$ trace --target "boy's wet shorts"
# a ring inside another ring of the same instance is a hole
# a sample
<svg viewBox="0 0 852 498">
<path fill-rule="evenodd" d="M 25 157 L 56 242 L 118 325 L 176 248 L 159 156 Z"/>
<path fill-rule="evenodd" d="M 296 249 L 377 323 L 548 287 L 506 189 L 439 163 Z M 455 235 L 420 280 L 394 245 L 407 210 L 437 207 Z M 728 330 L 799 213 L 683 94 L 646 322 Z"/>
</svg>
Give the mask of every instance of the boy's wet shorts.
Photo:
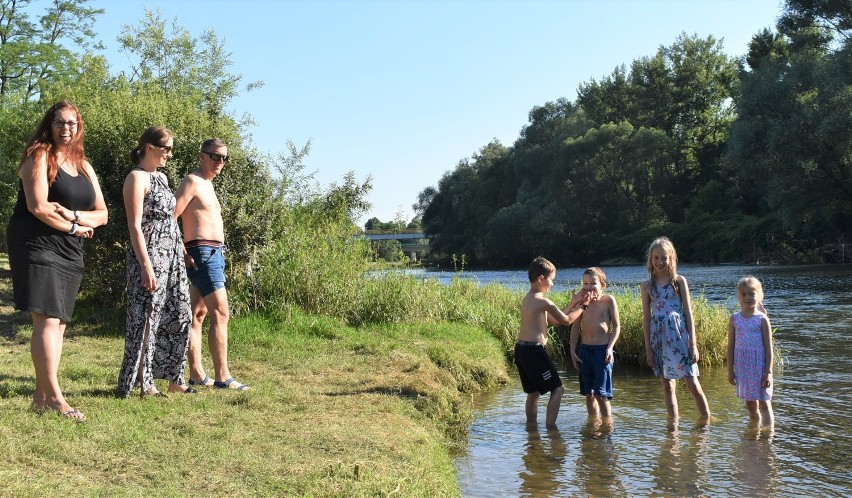
<svg viewBox="0 0 852 498">
<path fill-rule="evenodd" d="M 562 385 L 556 369 L 545 349 L 543 344 L 519 340 L 515 347 L 515 359 L 524 393 L 531 393 L 536 392 L 543 394 L 554 390 Z"/>
<path fill-rule="evenodd" d="M 579 344 L 578 355 L 581 361 L 579 368 L 579 377 L 580 393 L 584 395 L 593 394 L 612 399 L 612 364 L 605 361 L 607 345 L 591 345 Z"/>
<path fill-rule="evenodd" d="M 225 245 L 218 243 L 218 247 L 209 241 L 190 241 L 185 244 L 187 253 L 194 259 L 197 269 L 187 267 L 187 275 L 193 287 L 204 297 L 225 286 L 226 277 L 224 272 L 225 262 L 223 254 Z"/>
</svg>

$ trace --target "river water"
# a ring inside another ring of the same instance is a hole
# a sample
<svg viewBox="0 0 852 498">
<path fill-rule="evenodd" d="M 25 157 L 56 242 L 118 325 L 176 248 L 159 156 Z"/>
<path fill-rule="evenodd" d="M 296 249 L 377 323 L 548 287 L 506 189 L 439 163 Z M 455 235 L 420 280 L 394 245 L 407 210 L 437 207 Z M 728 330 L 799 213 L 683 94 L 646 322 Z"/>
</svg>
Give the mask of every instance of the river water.
<svg viewBox="0 0 852 498">
<path fill-rule="evenodd" d="M 695 405 L 682 382 L 677 388 L 682 420 L 674 427 L 667 423 L 660 382 L 647 370 L 614 365 L 613 427 L 608 430 L 588 423 L 583 398 L 578 392 L 576 374 L 568 364 L 560 374 L 566 387 L 556 431 L 525 429 L 523 408 L 525 397 L 515 374 L 509 386 L 477 398 L 467 449 L 455 458 L 462 494 L 470 497 L 565 496 L 852 496 L 850 405 L 852 398 L 852 330 L 852 265 L 794 267 L 716 266 L 684 266 L 678 269 L 688 278 L 693 295 L 704 294 L 710 302 L 735 307 L 735 285 L 740 277 L 751 273 L 763 281 L 766 304 L 785 363 L 783 372 L 777 373 L 773 404 L 776 420 L 774 432 L 761 431 L 749 424 L 746 409 L 727 380 L 726 368 L 702 368 L 701 381 L 715 419 L 708 425 L 697 425 Z M 447 281 L 456 276 L 518 288 L 527 287 L 526 271 L 488 271 L 457 274 L 426 271 L 426 275 Z M 610 286 L 637 287 L 647 276 L 643 266 L 605 267 Z M 577 287 L 583 268 L 559 269 L 555 290 Z M 547 395 L 540 401 L 539 418 L 543 418 Z"/>
</svg>

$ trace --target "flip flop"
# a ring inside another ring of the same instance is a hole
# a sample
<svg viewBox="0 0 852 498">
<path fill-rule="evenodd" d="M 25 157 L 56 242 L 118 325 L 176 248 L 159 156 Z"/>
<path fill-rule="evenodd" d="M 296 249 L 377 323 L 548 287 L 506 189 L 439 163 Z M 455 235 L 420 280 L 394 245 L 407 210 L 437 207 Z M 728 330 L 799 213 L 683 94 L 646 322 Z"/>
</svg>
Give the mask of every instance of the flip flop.
<svg viewBox="0 0 852 498">
<path fill-rule="evenodd" d="M 68 410 L 62 411 L 57 411 L 57 413 L 60 417 L 72 420 L 78 423 L 82 423 L 86 421 L 86 418 L 84 414 L 78 410 L 74 408 Z M 80 415 L 82 418 L 75 417 L 75 415 Z"/>
<path fill-rule="evenodd" d="M 204 379 L 200 381 L 194 381 L 194 380 L 190 378 L 188 384 L 191 386 L 197 386 L 208 387 L 213 385 L 216 383 L 209 376 L 205 375 Z"/>
<path fill-rule="evenodd" d="M 234 377 L 231 377 L 225 381 L 214 381 L 214 387 L 221 389 L 229 389 L 241 391 L 248 390 L 252 389 L 248 386 L 240 383 L 236 381 Z M 237 385 L 234 387 L 230 387 L 234 384 Z"/>
</svg>

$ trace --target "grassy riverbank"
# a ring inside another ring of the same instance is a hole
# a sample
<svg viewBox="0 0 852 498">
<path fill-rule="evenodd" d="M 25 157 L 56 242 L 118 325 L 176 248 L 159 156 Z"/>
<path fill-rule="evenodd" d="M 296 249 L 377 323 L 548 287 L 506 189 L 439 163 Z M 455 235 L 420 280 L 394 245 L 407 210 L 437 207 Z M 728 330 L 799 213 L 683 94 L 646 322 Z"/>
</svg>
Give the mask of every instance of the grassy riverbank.
<svg viewBox="0 0 852 498">
<path fill-rule="evenodd" d="M 89 496 L 455 496 L 458 490 L 450 449 L 464 440 L 472 392 L 493 388 L 506 380 L 507 358 L 517 337 L 520 293 L 495 285 L 482 286 L 459 279 L 449 285 L 397 275 L 388 279 L 363 281 L 348 309 L 337 300 L 342 319 L 310 314 L 293 305 L 281 305 L 276 312 L 243 315 L 231 321 L 231 362 L 238 379 L 255 388 L 246 394 L 207 389 L 196 395 L 174 395 L 165 400 L 114 397 L 114 386 L 123 351 L 124 312 L 109 311 L 81 302 L 67 333 L 59 379 L 70 402 L 88 415 L 87 424 L 75 424 L 48 413 L 40 417 L 29 410 L 34 381 L 29 349 L 29 316 L 11 310 L 11 290 L 6 261 L 0 262 L 0 415 L 0 437 L 8 449 L 0 468 L 0 476 L 10 496 L 84 495 Z M 725 356 L 727 312 L 698 298 L 694 307 L 703 365 L 722 365 Z M 627 290 L 617 294 L 624 333 L 617 347 L 620 363 L 644 364 L 639 298 Z M 552 352 L 559 355 L 565 330 L 553 330 Z M 562 306 L 570 295 L 555 293 L 549 296 Z"/>
<path fill-rule="evenodd" d="M 240 393 L 207 389 L 196 395 L 172 395 L 169 399 L 117 399 L 113 391 L 123 351 L 123 316 L 81 306 L 67 332 L 59 379 L 70 402 L 85 412 L 89 422 L 79 425 L 48 413 L 39 416 L 28 410 L 34 383 L 29 347 L 30 324 L 26 314 L 12 312 L 8 274 L 4 269 L 0 284 L 0 365 L 0 439 L 5 450 L 0 470 L 4 496 L 453 496 L 458 494 L 455 471 L 448 451 L 463 431 L 470 414 L 469 394 L 481 388 L 491 389 L 505 380 L 507 366 L 501 345 L 492 335 L 478 327 L 459 324 L 399 325 L 351 328 L 334 319 L 311 316 L 292 310 L 287 318 L 242 317 L 232 321 L 232 367 L 239 379 L 252 385 L 252 392 Z"/>
</svg>

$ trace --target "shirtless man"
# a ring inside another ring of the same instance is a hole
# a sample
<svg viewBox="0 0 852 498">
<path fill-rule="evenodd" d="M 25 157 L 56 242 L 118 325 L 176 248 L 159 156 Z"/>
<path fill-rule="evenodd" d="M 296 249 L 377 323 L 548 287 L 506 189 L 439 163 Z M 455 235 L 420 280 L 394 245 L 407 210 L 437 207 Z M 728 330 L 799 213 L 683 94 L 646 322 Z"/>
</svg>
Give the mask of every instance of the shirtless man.
<svg viewBox="0 0 852 498">
<path fill-rule="evenodd" d="M 193 320 L 187 357 L 190 370 L 189 384 L 197 386 L 212 386 L 224 389 L 247 390 L 248 386 L 236 381 L 230 372 L 227 359 L 229 307 L 224 271 L 224 232 L 221 208 L 212 183 L 213 179 L 221 173 L 228 158 L 228 147 L 222 140 L 214 138 L 204 142 L 199 153 L 200 166 L 182 180 L 176 194 L 175 218 L 181 217 L 184 238 L 187 273 L 191 283 L 190 292 Z M 210 314 L 210 329 L 208 335 L 208 343 L 215 372 L 215 380 L 205 374 L 201 359 L 201 339 L 203 322 L 208 313 Z"/>
<path fill-rule="evenodd" d="M 600 419 L 608 424 L 611 420 L 612 376 L 612 366 L 614 358 L 613 348 L 620 334 L 620 321 L 617 303 L 613 296 L 605 294 L 606 282 L 605 272 L 597 267 L 592 267 L 585 270 L 582 277 L 582 291 L 591 294 L 592 302 L 585 306 L 581 319 L 574 322 L 571 329 L 569 346 L 573 367 L 579 371 L 580 394 L 585 395 L 588 414 L 590 419 Z M 582 331 L 582 342 L 578 350 L 576 347 L 577 341 Z"/>
</svg>

